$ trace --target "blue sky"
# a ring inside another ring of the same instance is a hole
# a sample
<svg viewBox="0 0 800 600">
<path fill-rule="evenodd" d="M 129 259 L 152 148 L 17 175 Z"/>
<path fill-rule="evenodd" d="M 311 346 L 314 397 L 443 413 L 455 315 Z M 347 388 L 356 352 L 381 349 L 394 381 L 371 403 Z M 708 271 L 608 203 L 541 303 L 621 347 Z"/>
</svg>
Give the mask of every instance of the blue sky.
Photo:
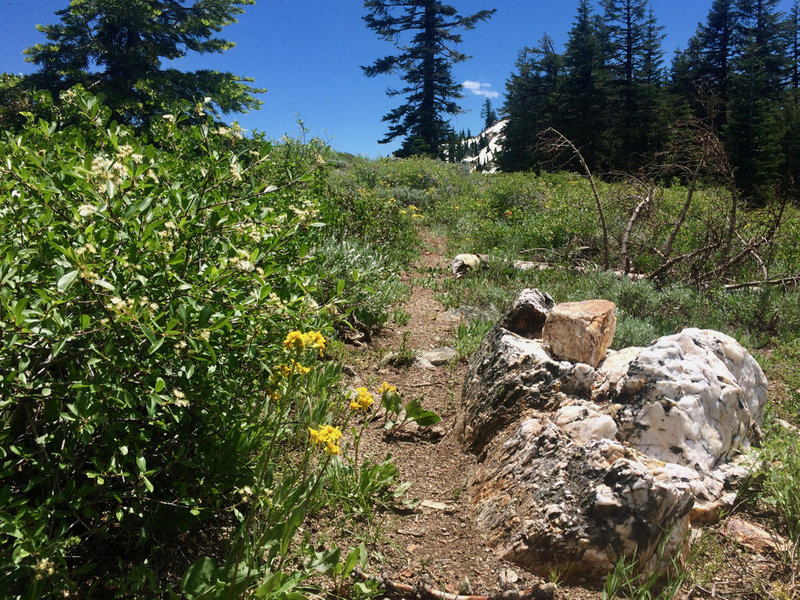
<svg viewBox="0 0 800 600">
<path fill-rule="evenodd" d="M 274 139 L 286 134 L 299 135 L 297 120 L 301 118 L 312 136 L 324 137 L 335 149 L 373 157 L 390 154 L 400 143 L 381 145 L 377 143 L 387 129 L 381 118 L 401 100 L 384 95 L 387 88 L 400 86 L 402 82 L 388 75 L 367 79 L 359 68 L 393 52 L 393 47 L 368 30 L 361 19 L 365 11 L 360 0 L 257 0 L 235 23 L 221 31 L 221 37 L 236 42 L 236 47 L 220 55 L 200 55 L 182 60 L 183 69 L 210 68 L 255 78 L 254 86 L 267 88 L 261 110 L 235 117 L 243 127 L 264 132 Z M 488 21 L 462 34 L 463 42 L 458 49 L 474 58 L 454 66 L 453 73 L 457 82 L 474 82 L 475 93 L 466 87 L 461 105 L 465 112 L 450 121 L 457 130 L 470 129 L 476 134 L 481 128 L 480 108 L 488 91 L 497 109 L 502 105 L 505 82 L 513 70 L 517 54 L 524 46 L 534 46 L 546 31 L 562 49 L 576 12 L 578 0 L 455 0 L 451 2 L 464 15 L 486 8 L 497 8 L 497 13 Z M 34 65 L 24 62 L 23 49 L 46 39 L 35 28 L 36 24 L 56 23 L 55 11 L 68 6 L 68 0 L 0 0 L 0 72 L 29 73 Z M 704 21 L 713 0 L 651 0 L 658 22 L 665 26 L 665 60 L 669 65 L 674 49 L 684 46 L 700 21 Z M 782 8 L 788 10 L 792 0 L 783 0 Z"/>
</svg>

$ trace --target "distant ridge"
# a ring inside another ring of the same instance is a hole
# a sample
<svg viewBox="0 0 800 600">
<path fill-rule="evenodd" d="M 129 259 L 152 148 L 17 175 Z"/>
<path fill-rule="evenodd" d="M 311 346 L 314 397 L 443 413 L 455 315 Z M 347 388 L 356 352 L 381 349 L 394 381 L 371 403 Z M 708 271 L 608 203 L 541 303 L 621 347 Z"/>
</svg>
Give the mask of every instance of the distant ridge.
<svg viewBox="0 0 800 600">
<path fill-rule="evenodd" d="M 465 139 L 463 143 L 466 153 L 462 161 L 470 166 L 471 170 L 491 173 L 499 171 L 496 162 L 497 154 L 502 151 L 502 145 L 504 138 L 503 134 L 507 119 L 502 119 L 490 127 L 474 137 Z"/>
</svg>

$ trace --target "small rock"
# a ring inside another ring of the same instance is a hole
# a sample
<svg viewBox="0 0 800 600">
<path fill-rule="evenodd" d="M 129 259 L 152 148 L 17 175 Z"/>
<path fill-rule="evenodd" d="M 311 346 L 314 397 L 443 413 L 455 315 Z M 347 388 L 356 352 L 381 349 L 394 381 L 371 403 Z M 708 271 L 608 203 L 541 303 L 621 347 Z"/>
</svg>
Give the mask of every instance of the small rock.
<svg viewBox="0 0 800 600">
<path fill-rule="evenodd" d="M 421 352 L 417 355 L 417 360 L 426 361 L 434 366 L 440 366 L 453 361 L 457 358 L 458 354 L 452 347 L 441 347 L 429 351 Z"/>
<path fill-rule="evenodd" d="M 413 366 L 419 368 L 430 370 L 435 370 L 436 368 L 433 363 L 421 356 L 417 356 L 414 361 Z"/>
<path fill-rule="evenodd" d="M 406 549 L 409 553 L 413 553 L 420 549 L 422 546 L 418 544 L 411 544 L 406 547 Z"/>
<path fill-rule="evenodd" d="M 519 579 L 519 577 L 517 573 L 511 569 L 507 568 L 501 570 L 498 576 L 498 584 L 500 588 L 505 590 L 513 587 Z"/>
<path fill-rule="evenodd" d="M 424 500 L 420 502 L 420 506 L 437 510 L 444 510 L 448 509 L 448 505 L 444 503 L 428 500 Z"/>
<path fill-rule="evenodd" d="M 786 549 L 791 549 L 791 544 L 786 540 L 776 535 L 771 534 L 760 526 L 751 522 L 736 517 L 732 517 L 725 522 L 721 529 L 722 533 L 747 548 L 759 553 L 764 553 L 768 551 L 780 551 Z"/>
<path fill-rule="evenodd" d="M 440 422 L 432 426 L 427 429 L 430 435 L 437 437 L 443 437 L 447 434 L 447 430 Z"/>
<path fill-rule="evenodd" d="M 453 259 L 450 266 L 452 272 L 457 278 L 462 276 L 467 272 L 481 265 L 483 262 L 480 255 L 465 253 L 455 256 Z"/>
<path fill-rule="evenodd" d="M 379 362 L 378 367 L 384 367 L 390 364 L 397 357 L 397 353 L 393 352 L 389 352 L 383 356 L 383 357 Z"/>
</svg>

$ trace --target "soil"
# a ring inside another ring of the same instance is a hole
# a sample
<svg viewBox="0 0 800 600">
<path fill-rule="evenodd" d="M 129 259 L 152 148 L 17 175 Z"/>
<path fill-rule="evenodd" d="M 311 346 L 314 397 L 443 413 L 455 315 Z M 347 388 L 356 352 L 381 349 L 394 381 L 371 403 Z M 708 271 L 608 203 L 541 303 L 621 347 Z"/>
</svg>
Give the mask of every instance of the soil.
<svg viewBox="0 0 800 600">
<path fill-rule="evenodd" d="M 380 418 L 369 423 L 359 447 L 362 455 L 378 462 L 390 454 L 402 480 L 412 483 L 406 497 L 421 501 L 413 510 L 381 514 L 378 535 L 370 540 L 371 574 L 408 586 L 428 585 L 451 594 L 498 595 L 503 589 L 524 590 L 547 582 L 500 558 L 488 544 L 484 534 L 474 526 L 471 514 L 469 483 L 478 465 L 477 458 L 463 450 L 451 432 L 461 399 L 461 388 L 467 365 L 467 360 L 430 368 L 413 365 L 393 366 L 384 359 L 389 352 L 419 351 L 454 345 L 458 323 L 448 318 L 431 289 L 420 284 L 423 277 L 451 278 L 445 240 L 423 230 L 424 252 L 404 276 L 412 291 L 403 309 L 410 315 L 406 324 L 390 323 L 365 346 L 349 348 L 345 359 L 351 376 L 347 383 L 353 387 L 364 385 L 374 392 L 383 380 L 395 385 L 405 401 L 420 397 L 423 407 L 438 412 L 443 421 L 435 427 L 385 434 Z M 756 555 L 720 534 L 720 526 L 705 533 L 716 571 L 712 579 L 686 583 L 677 598 L 721 598 L 796 597 L 789 586 L 787 596 L 762 595 L 754 590 L 783 589 L 788 579 L 786 561 L 769 552 Z M 567 585 L 559 581 L 554 598 L 574 600 L 602 597 L 602 589 Z M 340 547 L 347 547 L 348 539 L 339 539 Z M 710 567 L 709 561 L 702 559 L 703 567 Z"/>
</svg>

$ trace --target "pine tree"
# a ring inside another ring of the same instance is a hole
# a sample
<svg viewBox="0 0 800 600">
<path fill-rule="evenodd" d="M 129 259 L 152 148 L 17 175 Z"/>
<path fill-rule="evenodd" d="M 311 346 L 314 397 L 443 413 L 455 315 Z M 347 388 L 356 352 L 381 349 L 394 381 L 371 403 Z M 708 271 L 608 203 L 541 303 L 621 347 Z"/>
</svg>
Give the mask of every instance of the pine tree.
<svg viewBox="0 0 800 600">
<path fill-rule="evenodd" d="M 366 76 L 373 77 L 382 74 L 401 72 L 401 79 L 407 84 L 404 88 L 388 92 L 390 96 L 405 95 L 405 102 L 385 115 L 383 120 L 390 123 L 389 132 L 378 143 L 387 143 L 399 137 L 405 138 L 397 156 L 420 154 L 440 156 L 449 131 L 446 116 L 461 112 L 456 100 L 461 98 L 460 86 L 454 82 L 450 65 L 467 60 L 467 56 L 455 50 L 462 37 L 453 30 L 474 28 L 477 23 L 489 19 L 496 10 L 483 10 L 468 16 L 461 16 L 454 7 L 435 0 L 365 0 L 364 5 L 368 12 L 364 19 L 368 27 L 385 40 L 394 42 L 400 53 L 378 59 L 370 66 L 362 68 Z M 410 43 L 401 45 L 398 40 L 400 35 L 414 33 Z"/>
<path fill-rule="evenodd" d="M 761 201 L 777 181 L 780 158 L 780 130 L 777 110 L 785 76 L 786 56 L 784 24 L 778 6 L 779 0 L 735 0 L 735 16 L 733 70 L 731 81 L 729 117 L 725 129 L 725 138 L 731 161 L 735 168 L 737 183 L 749 198 Z"/>
<path fill-rule="evenodd" d="M 497 115 L 492 105 L 490 98 L 487 96 L 482 107 L 481 112 L 481 116 L 484 120 L 484 130 L 488 129 L 496 123 L 497 123 L 498 119 Z"/>
<path fill-rule="evenodd" d="M 698 29 L 698 40 L 702 54 L 700 58 L 698 76 L 703 83 L 708 86 L 709 90 L 719 96 L 721 103 L 726 107 L 729 100 L 729 91 L 731 72 L 731 63 L 733 40 L 733 32 L 736 25 L 733 4 L 733 0 L 714 0 L 705 24 Z"/>
<path fill-rule="evenodd" d="M 660 74 L 662 27 L 658 25 L 646 0 L 601 0 L 604 10 L 603 21 L 607 34 L 608 61 L 611 89 L 609 110 L 620 145 L 613 161 L 623 168 L 635 168 L 642 161 L 644 156 L 656 150 L 652 144 L 659 137 L 658 132 L 663 130 L 664 116 L 661 103 L 656 92 L 660 93 Z M 653 84 L 651 80 L 659 80 L 659 83 Z"/>
<path fill-rule="evenodd" d="M 605 96 L 606 76 L 603 29 L 598 22 L 597 16 L 592 14 L 589 0 L 580 0 L 578 11 L 567 41 L 564 57 L 565 72 L 562 83 L 560 121 L 552 124 L 579 148 L 590 168 L 608 168 L 609 164 L 601 165 L 601 159 L 609 154 L 605 151 L 607 140 L 604 133 L 607 129 L 607 121 L 605 117 Z"/>
<path fill-rule="evenodd" d="M 559 111 L 557 92 L 563 69 L 563 57 L 555 52 L 553 41 L 546 33 L 536 48 L 526 48 L 521 51 L 516 62 L 517 74 L 512 74 L 506 85 L 506 97 L 504 108 L 508 121 L 504 129 L 503 149 L 498 158 L 498 164 L 502 171 L 516 171 L 540 168 L 540 157 L 537 150 L 539 132 L 551 125 L 555 116 Z"/>
<path fill-rule="evenodd" d="M 236 22 L 236 16 L 244 12 L 243 6 L 253 4 L 255 0 L 210 0 L 191 2 L 184 0 L 70 0 L 69 7 L 55 12 L 61 23 L 39 27 L 49 41 L 27 49 L 28 60 L 39 66 L 39 71 L 28 79 L 31 86 L 56 92 L 80 83 L 93 92 L 105 94 L 106 103 L 120 119 L 136 124 L 144 122 L 154 115 L 168 111 L 176 101 L 200 102 L 210 97 L 212 112 L 239 112 L 258 107 L 262 103 L 252 95 L 265 91 L 248 86 L 245 82 L 251 80 L 212 70 L 188 72 L 162 68 L 162 61 L 184 57 L 188 52 L 221 53 L 235 44 L 213 36 L 226 25 Z"/>
<path fill-rule="evenodd" d="M 785 187 L 793 191 L 795 198 L 800 187 L 800 0 L 795 0 L 786 21 L 788 67 L 785 82 L 787 89 L 783 96 L 781 115 L 783 115 L 781 148 L 782 158 L 781 171 L 785 179 Z"/>
</svg>

